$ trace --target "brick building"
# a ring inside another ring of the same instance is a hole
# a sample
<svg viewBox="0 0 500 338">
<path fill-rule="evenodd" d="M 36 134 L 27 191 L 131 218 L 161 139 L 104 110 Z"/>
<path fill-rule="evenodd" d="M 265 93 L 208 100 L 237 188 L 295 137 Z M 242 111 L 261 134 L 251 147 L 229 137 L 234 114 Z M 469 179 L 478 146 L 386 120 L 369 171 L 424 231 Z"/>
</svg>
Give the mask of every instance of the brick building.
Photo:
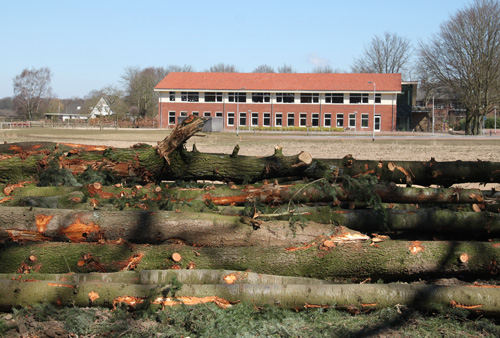
<svg viewBox="0 0 500 338">
<path fill-rule="evenodd" d="M 154 88 L 159 94 L 159 123 L 162 128 L 173 128 L 183 116 L 196 115 L 209 117 L 220 120 L 223 130 L 262 128 L 284 129 L 319 128 L 330 130 L 334 128 L 359 131 L 372 131 L 375 124 L 375 131 L 391 131 L 395 129 L 397 106 L 397 94 L 401 92 L 401 74 L 305 73 L 182 73 L 171 72 Z"/>
</svg>

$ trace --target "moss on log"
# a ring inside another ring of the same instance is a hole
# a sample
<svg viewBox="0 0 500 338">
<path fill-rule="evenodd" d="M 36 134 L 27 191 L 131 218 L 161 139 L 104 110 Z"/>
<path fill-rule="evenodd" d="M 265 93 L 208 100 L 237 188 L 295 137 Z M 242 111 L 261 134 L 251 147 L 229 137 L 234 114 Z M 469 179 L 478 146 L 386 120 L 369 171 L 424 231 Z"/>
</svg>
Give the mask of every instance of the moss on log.
<svg viewBox="0 0 500 338">
<path fill-rule="evenodd" d="M 381 285 L 377 284 L 305 285 L 298 284 L 280 285 L 245 284 L 233 285 L 209 284 L 201 285 L 185 283 L 173 298 L 169 293 L 172 289 L 172 285 L 144 285 L 117 283 L 95 283 L 91 282 L 71 283 L 53 283 L 49 281 L 36 281 L 24 282 L 9 280 L 0 280 L 0 309 L 9 310 L 13 307 L 28 306 L 39 303 L 50 303 L 66 306 L 89 306 L 112 307 L 123 305 L 137 309 L 176 302 L 197 303 L 195 297 L 217 297 L 226 306 L 230 306 L 229 302 L 250 302 L 257 305 L 270 304 L 286 308 L 298 308 L 320 306 L 367 310 L 398 306 L 405 306 L 429 311 L 449 307 L 461 308 L 484 314 L 500 314 L 500 301 L 498 289 L 463 286 L 445 286 L 390 284 Z"/>
<path fill-rule="evenodd" d="M 261 273 L 332 280 L 362 280 L 366 279 L 390 281 L 399 280 L 414 280 L 419 278 L 460 276 L 464 278 L 490 278 L 498 275 L 500 256 L 500 244 L 496 242 L 401 241 L 397 240 L 387 240 L 377 243 L 362 242 L 337 244 L 328 238 L 322 238 L 313 244 L 291 247 L 225 247 L 221 248 L 197 247 L 182 245 L 162 245 L 150 246 L 146 245 L 67 243 L 47 243 L 3 244 L 0 251 L 0 273 L 8 273 L 37 271 L 41 273 L 96 272 L 112 272 L 134 268 L 138 270 L 151 270 L 177 268 L 219 269 L 249 271 Z M 178 253 L 183 259 L 179 262 L 173 262 L 172 253 Z"/>
</svg>

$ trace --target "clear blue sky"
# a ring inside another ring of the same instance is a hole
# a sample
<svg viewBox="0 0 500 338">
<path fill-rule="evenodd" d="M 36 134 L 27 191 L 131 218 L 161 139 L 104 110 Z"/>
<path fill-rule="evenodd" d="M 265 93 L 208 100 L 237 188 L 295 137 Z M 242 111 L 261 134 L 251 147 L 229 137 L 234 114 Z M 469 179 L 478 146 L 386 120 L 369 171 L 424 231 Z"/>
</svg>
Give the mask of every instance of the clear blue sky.
<svg viewBox="0 0 500 338">
<path fill-rule="evenodd" d="M 439 30 L 439 26 L 458 10 L 471 4 L 470 0 L 426 0 L 416 1 L 362 0 L 340 1 L 336 0 L 300 1 L 291 0 L 217 1 L 169 1 L 88 0 L 80 1 L 0 0 L 2 15 L 0 22 L 1 51 L 0 56 L 0 98 L 13 95 L 12 79 L 25 68 L 49 67 L 53 73 L 52 86 L 54 94 L 59 98 L 83 97 L 92 90 L 111 85 L 122 86 L 120 80 L 127 67 L 165 67 L 169 65 L 191 65 L 198 71 L 203 71 L 218 63 L 234 64 L 240 72 L 252 72 L 257 65 L 268 64 L 276 68 L 286 63 L 299 72 L 309 72 L 317 65 L 329 65 L 333 68 L 349 71 L 355 57 L 359 57 L 372 38 L 387 31 L 410 39 L 416 47 L 419 40 L 426 41 Z"/>
</svg>

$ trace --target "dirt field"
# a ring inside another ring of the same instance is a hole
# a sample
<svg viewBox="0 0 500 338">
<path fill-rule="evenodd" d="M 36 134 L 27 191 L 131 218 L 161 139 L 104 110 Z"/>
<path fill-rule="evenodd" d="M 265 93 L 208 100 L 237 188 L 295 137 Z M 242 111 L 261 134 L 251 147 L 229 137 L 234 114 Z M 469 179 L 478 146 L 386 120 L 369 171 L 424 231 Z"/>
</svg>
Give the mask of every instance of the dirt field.
<svg viewBox="0 0 500 338">
<path fill-rule="evenodd" d="M 500 137 L 480 136 L 482 137 L 438 136 L 433 138 L 423 134 L 410 134 L 406 136 L 377 136 L 374 143 L 370 136 L 342 135 L 316 135 L 294 134 L 242 133 L 238 136 L 234 133 L 210 133 L 200 137 L 195 137 L 187 143 L 190 150 L 194 142 L 199 151 L 215 153 L 231 153 L 236 144 L 240 145 L 240 155 L 271 156 L 275 146 L 281 145 L 285 155 L 291 155 L 302 151 L 306 151 L 316 158 L 340 158 L 351 153 L 356 159 L 385 160 L 429 160 L 432 156 L 437 161 L 452 161 L 456 160 L 469 161 L 479 160 L 500 162 Z M 146 143 L 154 145 L 168 135 L 169 131 L 135 129 L 119 130 L 99 130 L 30 128 L 32 129 L 0 130 L 0 141 L 5 142 L 41 141 L 64 142 L 105 145 L 116 147 L 127 147 L 137 143 Z"/>
</svg>

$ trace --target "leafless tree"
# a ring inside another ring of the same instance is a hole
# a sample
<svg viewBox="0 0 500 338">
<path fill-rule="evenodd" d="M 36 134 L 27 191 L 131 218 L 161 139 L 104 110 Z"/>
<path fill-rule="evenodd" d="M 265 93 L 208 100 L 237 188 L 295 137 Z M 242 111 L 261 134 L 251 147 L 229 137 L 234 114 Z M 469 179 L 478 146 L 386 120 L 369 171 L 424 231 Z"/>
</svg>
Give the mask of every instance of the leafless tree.
<svg viewBox="0 0 500 338">
<path fill-rule="evenodd" d="M 232 65 L 221 63 L 215 65 L 210 67 L 209 72 L 216 72 L 233 73 L 237 73 L 238 71 L 235 65 Z"/>
<path fill-rule="evenodd" d="M 177 65 L 169 65 L 168 67 L 167 65 L 166 71 L 167 75 L 169 72 L 195 72 L 195 70 L 193 66 L 189 65 L 185 65 L 181 66 Z"/>
<path fill-rule="evenodd" d="M 52 90 L 50 85 L 52 73 L 48 67 L 43 67 L 38 69 L 25 69 L 13 79 L 14 95 L 14 108 L 17 114 L 31 120 L 38 117 L 48 103 L 48 101 L 52 94 Z"/>
<path fill-rule="evenodd" d="M 282 65 L 284 66 L 278 67 L 277 72 L 280 73 L 296 73 L 296 72 L 292 67 L 292 66 L 285 64 Z"/>
<path fill-rule="evenodd" d="M 334 73 L 334 71 L 332 67 L 328 65 L 324 66 L 318 66 L 314 68 L 313 67 L 312 73 Z"/>
<path fill-rule="evenodd" d="M 465 130 L 466 134 L 480 134 L 483 116 L 490 111 L 500 102 L 500 4 L 498 0 L 475 0 L 472 5 L 460 10 L 447 21 L 441 25 L 439 33 L 431 38 L 427 44 L 421 43 L 419 65 L 431 75 L 431 80 L 455 93 L 459 100 L 466 109 L 466 119 Z"/>
<path fill-rule="evenodd" d="M 260 65 L 253 70 L 254 73 L 275 73 L 275 71 L 273 67 L 265 64 L 261 64 L 263 65 Z"/>
<path fill-rule="evenodd" d="M 356 58 L 351 68 L 352 72 L 357 73 L 404 73 L 412 55 L 412 47 L 409 39 L 399 36 L 395 33 L 391 33 L 385 32 L 382 37 L 376 36 L 372 39 L 371 43 L 364 48 L 364 52 L 360 58 Z"/>
<path fill-rule="evenodd" d="M 154 87 L 168 74 L 167 70 L 161 67 L 157 68 L 153 67 L 142 69 L 138 67 L 128 67 L 122 77 L 123 82 L 125 86 L 125 100 L 129 106 L 136 106 L 139 110 L 139 117 L 154 117 L 157 112 L 157 95 L 154 91 Z"/>
</svg>

